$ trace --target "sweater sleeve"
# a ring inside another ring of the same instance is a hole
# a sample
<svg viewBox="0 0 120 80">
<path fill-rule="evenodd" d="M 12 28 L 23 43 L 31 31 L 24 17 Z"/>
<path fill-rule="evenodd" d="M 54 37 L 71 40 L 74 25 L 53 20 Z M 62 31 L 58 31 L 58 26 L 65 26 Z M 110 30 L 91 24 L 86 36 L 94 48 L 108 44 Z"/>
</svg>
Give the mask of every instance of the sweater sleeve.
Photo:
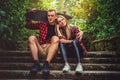
<svg viewBox="0 0 120 80">
<path fill-rule="evenodd" d="M 76 37 L 77 37 L 77 33 L 81 32 L 80 31 L 78 27 L 77 26 L 73 26 L 72 28 L 71 26 L 71 31 L 73 36 Z"/>
</svg>

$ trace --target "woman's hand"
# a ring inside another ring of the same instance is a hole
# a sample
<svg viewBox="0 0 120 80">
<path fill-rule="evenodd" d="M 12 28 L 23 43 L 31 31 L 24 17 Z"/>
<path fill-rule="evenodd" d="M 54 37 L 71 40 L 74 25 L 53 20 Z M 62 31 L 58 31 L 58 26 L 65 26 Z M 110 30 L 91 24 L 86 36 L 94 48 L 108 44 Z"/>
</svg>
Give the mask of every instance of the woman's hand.
<svg viewBox="0 0 120 80">
<path fill-rule="evenodd" d="M 82 40 L 83 32 L 84 31 L 80 31 L 78 34 L 77 32 L 76 39 L 80 41 Z"/>
</svg>

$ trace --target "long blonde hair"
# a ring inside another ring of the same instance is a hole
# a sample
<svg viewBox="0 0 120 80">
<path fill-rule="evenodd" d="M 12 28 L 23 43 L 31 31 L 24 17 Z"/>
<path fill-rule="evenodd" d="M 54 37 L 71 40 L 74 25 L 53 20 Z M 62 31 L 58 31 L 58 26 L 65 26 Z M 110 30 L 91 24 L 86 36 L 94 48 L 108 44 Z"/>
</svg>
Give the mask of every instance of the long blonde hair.
<svg viewBox="0 0 120 80">
<path fill-rule="evenodd" d="M 67 40 L 68 39 L 72 38 L 71 37 L 71 27 L 68 22 L 68 21 L 64 16 L 60 15 L 58 15 L 57 18 L 61 18 L 65 19 L 66 23 L 65 30 Z M 57 25 L 58 23 L 58 21 L 56 20 Z M 62 34 L 62 35 L 64 34 L 60 31 Z"/>
</svg>

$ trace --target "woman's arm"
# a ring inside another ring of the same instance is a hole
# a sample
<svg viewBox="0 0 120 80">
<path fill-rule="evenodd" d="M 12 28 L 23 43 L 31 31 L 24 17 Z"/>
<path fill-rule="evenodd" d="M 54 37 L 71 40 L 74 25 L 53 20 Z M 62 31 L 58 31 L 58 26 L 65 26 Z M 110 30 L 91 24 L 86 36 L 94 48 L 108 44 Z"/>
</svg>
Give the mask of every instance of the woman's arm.
<svg viewBox="0 0 120 80">
<path fill-rule="evenodd" d="M 83 31 L 81 31 L 77 26 L 73 26 L 75 27 L 72 27 L 72 34 L 75 34 L 75 39 L 78 39 L 76 40 L 81 41 L 83 36 Z"/>
<path fill-rule="evenodd" d="M 61 40 L 60 38 L 60 42 L 63 43 L 72 43 L 73 40 L 67 40 L 62 38 Z"/>
<path fill-rule="evenodd" d="M 62 35 L 59 28 L 59 25 L 56 25 L 57 35 L 58 37 L 62 37 Z"/>
<path fill-rule="evenodd" d="M 62 34 L 60 31 L 59 25 L 56 25 L 57 35 L 59 37 L 59 41 L 63 43 L 71 43 L 73 41 L 71 40 L 66 40 L 65 36 L 63 35 Z"/>
<path fill-rule="evenodd" d="M 76 40 L 77 38 L 80 42 L 82 39 L 83 35 L 83 31 L 81 31 L 76 34 Z"/>
</svg>

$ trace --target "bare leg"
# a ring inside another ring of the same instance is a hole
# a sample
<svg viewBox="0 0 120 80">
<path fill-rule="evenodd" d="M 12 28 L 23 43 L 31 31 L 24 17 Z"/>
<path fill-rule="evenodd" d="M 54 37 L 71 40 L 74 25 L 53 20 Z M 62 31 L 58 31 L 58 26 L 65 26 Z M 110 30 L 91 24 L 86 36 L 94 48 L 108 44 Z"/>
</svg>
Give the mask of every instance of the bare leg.
<svg viewBox="0 0 120 80">
<path fill-rule="evenodd" d="M 33 73 L 37 73 L 39 69 L 40 71 L 41 69 L 41 67 L 39 62 L 38 51 L 41 50 L 42 50 L 42 49 L 36 37 L 34 36 L 30 36 L 29 39 L 29 45 L 31 52 L 33 58 L 34 64 L 30 72 Z"/>
<path fill-rule="evenodd" d="M 59 39 L 57 36 L 53 36 L 51 39 L 51 44 L 48 50 L 47 60 L 46 58 L 46 60 L 50 63 L 56 53 L 58 49 Z"/>
<path fill-rule="evenodd" d="M 36 37 L 34 36 L 30 36 L 29 39 L 29 45 L 33 59 L 34 60 L 39 60 L 38 55 L 38 51 L 43 49 L 41 48 L 39 43 Z"/>
<path fill-rule="evenodd" d="M 53 36 L 51 39 L 51 43 L 49 47 L 48 48 L 47 52 L 48 52 L 47 58 L 44 62 L 43 67 L 43 72 L 41 73 L 45 74 L 45 75 L 50 73 L 50 71 L 49 64 L 54 56 L 58 49 L 59 39 L 57 36 Z"/>
</svg>

